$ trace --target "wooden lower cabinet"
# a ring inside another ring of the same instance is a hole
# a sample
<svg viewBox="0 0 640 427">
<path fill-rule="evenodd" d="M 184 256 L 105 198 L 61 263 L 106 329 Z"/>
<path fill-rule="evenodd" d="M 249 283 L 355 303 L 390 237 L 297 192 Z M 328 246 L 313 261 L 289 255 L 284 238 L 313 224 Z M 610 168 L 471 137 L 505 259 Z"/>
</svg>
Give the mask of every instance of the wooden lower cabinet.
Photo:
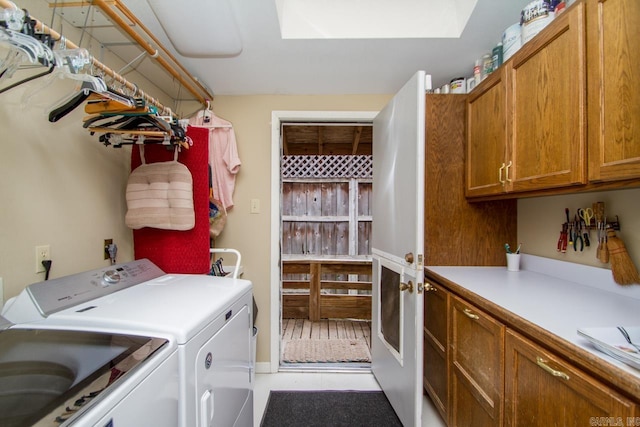
<svg viewBox="0 0 640 427">
<path fill-rule="evenodd" d="M 622 426 L 640 425 L 640 398 L 628 398 L 576 367 L 575 363 L 562 358 L 512 329 L 510 324 L 502 323 L 493 315 L 479 309 L 444 286 L 427 280 L 424 293 L 424 389 L 449 427 L 572 427 L 613 425 Z"/>
<path fill-rule="evenodd" d="M 539 346 L 514 332 L 509 330 L 506 337 L 505 396 L 505 426 L 520 426 L 525 427 L 613 425 L 626 425 L 628 419 L 637 415 L 637 405 L 597 381 L 585 373 L 575 368 L 571 364 L 543 349 Z M 609 420 L 616 423 L 597 424 L 602 419 Z"/>
<path fill-rule="evenodd" d="M 443 419 L 447 421 L 449 412 L 448 397 L 449 368 L 448 359 L 448 331 L 449 293 L 441 287 L 426 283 L 424 291 L 424 358 L 423 381 L 425 390 Z"/>
<path fill-rule="evenodd" d="M 457 297 L 451 296 L 450 320 L 451 324 L 450 343 L 450 364 L 451 368 L 450 383 L 450 405 L 449 426 L 499 427 L 503 425 L 504 357 L 504 342 L 505 326 L 477 308 Z"/>
</svg>

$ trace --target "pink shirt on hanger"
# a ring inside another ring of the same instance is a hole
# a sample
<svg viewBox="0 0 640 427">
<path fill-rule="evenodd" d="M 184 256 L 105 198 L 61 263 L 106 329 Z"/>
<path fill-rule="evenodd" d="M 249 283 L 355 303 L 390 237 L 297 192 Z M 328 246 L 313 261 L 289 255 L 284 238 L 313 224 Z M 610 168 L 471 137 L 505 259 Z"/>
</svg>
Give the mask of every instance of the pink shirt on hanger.
<svg viewBox="0 0 640 427">
<path fill-rule="evenodd" d="M 199 127 L 209 128 L 209 163 L 212 169 L 212 178 L 213 196 L 215 200 L 219 200 L 225 209 L 229 209 L 233 207 L 233 200 L 232 198 L 235 186 L 235 179 L 241 165 L 240 159 L 238 155 L 235 134 L 231 123 L 218 117 L 211 112 L 201 111 L 195 116 L 189 119 L 189 125 Z M 207 123 L 205 118 L 208 115 L 210 119 Z"/>
</svg>

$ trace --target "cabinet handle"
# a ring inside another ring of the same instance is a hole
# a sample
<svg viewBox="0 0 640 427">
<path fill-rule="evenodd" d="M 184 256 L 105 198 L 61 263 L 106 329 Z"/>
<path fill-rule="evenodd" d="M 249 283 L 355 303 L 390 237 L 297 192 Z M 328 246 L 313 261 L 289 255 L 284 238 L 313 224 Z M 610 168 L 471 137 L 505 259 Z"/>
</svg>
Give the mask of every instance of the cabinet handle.
<svg viewBox="0 0 640 427">
<path fill-rule="evenodd" d="M 438 289 L 429 283 L 425 283 L 425 291 L 431 291 L 436 292 L 437 290 Z"/>
<path fill-rule="evenodd" d="M 466 308 L 463 311 L 464 314 L 468 317 L 472 319 L 477 320 L 479 319 L 479 316 L 473 313 L 470 309 Z"/>
<path fill-rule="evenodd" d="M 510 161 L 508 165 L 506 167 L 505 171 L 506 181 L 508 182 L 512 182 L 512 181 L 509 177 L 509 170 L 512 165 L 512 161 Z"/>
<path fill-rule="evenodd" d="M 547 361 L 538 356 L 537 355 L 536 360 L 537 365 L 552 375 L 558 377 L 562 378 L 566 380 L 569 380 L 570 378 L 567 374 L 561 371 L 556 370 L 547 365 Z"/>
<path fill-rule="evenodd" d="M 502 179 L 502 172 L 505 168 L 506 167 L 505 163 L 502 163 L 502 165 L 499 169 L 499 177 L 498 181 L 503 185 L 507 182 Z"/>
</svg>

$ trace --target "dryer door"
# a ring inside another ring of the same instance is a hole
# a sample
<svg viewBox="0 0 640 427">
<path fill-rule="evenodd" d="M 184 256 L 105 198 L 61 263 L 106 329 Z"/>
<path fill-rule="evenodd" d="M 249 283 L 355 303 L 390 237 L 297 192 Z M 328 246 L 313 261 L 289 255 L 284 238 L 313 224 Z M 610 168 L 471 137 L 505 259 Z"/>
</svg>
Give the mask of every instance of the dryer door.
<svg viewBox="0 0 640 427">
<path fill-rule="evenodd" d="M 251 367 L 251 339 L 252 329 L 250 313 L 248 304 L 238 309 L 230 309 L 223 315 L 229 318 L 219 331 L 214 334 L 200 349 L 196 358 L 196 383 L 197 427 L 222 426 L 234 426 L 248 399 L 252 398 Z"/>
</svg>

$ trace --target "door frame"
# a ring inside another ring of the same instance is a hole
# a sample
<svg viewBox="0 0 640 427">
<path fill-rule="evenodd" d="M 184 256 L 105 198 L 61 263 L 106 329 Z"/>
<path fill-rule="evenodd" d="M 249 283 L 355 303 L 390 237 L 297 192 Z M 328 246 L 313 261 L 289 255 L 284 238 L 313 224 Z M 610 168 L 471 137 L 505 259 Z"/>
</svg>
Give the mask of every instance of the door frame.
<svg viewBox="0 0 640 427">
<path fill-rule="evenodd" d="M 271 201 L 270 252 L 270 358 L 269 373 L 277 373 L 280 367 L 280 329 L 281 313 L 280 280 L 281 275 L 280 262 L 281 219 L 280 168 L 281 140 L 280 130 L 282 122 L 292 121 L 297 122 L 349 122 L 360 121 L 372 123 L 379 111 L 272 111 L 271 124 Z"/>
</svg>

